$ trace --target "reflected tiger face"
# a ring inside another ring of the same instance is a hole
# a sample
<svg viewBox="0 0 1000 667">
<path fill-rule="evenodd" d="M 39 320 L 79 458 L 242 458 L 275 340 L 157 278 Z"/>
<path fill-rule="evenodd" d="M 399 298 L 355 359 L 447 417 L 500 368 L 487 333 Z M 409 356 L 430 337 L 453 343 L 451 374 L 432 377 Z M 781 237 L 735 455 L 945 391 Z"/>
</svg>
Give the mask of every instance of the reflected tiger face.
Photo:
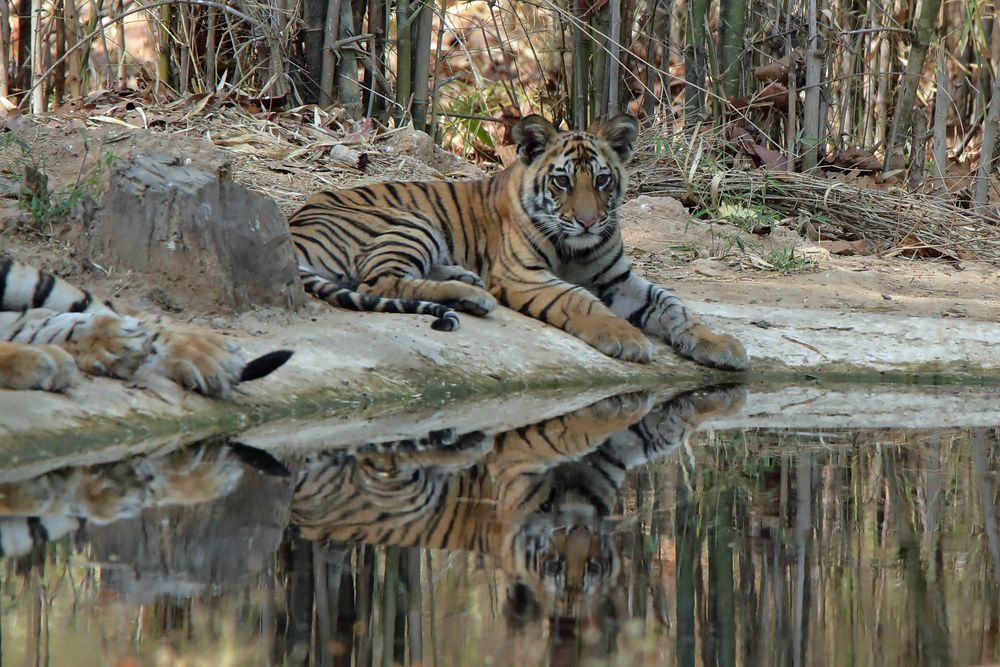
<svg viewBox="0 0 1000 667">
<path fill-rule="evenodd" d="M 579 616 L 582 604 L 596 593 L 603 591 L 617 578 L 621 566 L 619 554 L 612 538 L 610 527 L 604 520 L 582 513 L 535 514 L 528 517 L 513 536 L 508 553 L 511 561 L 506 569 L 514 574 L 543 602 L 541 606 L 553 617 Z"/>
</svg>

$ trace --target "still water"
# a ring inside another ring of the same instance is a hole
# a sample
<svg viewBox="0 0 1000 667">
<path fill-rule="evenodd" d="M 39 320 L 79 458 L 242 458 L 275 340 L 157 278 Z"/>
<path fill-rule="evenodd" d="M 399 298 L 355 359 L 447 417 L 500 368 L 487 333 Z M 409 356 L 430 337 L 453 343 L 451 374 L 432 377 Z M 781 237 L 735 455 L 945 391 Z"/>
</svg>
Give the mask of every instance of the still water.
<svg viewBox="0 0 1000 667">
<path fill-rule="evenodd" d="M 421 438 L 276 457 L 233 441 L 203 443 L 177 450 L 1 483 L 0 653 L 3 665 L 192 665 L 872 665 L 982 665 L 1000 662 L 1000 442 L 997 429 L 796 431 L 770 429 L 712 430 L 712 420 L 740 411 L 746 393 L 738 387 L 714 387 L 656 402 L 641 393 L 610 398 L 560 417 L 501 433 L 436 431 Z"/>
</svg>

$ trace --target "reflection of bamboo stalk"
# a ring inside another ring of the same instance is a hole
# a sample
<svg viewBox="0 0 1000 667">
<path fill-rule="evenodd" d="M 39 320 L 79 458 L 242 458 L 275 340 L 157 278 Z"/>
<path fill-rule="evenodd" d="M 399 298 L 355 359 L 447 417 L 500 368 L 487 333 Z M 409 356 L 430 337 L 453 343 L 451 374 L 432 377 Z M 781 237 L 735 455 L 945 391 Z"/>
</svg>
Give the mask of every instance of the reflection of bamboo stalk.
<svg viewBox="0 0 1000 667">
<path fill-rule="evenodd" d="M 381 625 L 380 631 L 381 637 L 381 666 L 390 667 L 393 663 L 393 648 L 395 633 L 397 593 L 400 553 L 400 547 L 388 545 L 385 549 L 385 558 L 384 581 L 382 595 L 382 604 L 380 617 Z"/>
<path fill-rule="evenodd" d="M 406 572 L 405 570 L 407 597 L 407 628 L 410 660 L 411 664 L 423 664 L 422 627 L 421 613 L 422 607 L 422 602 L 420 550 L 415 547 L 408 547 L 407 552 Z"/>
<path fill-rule="evenodd" d="M 376 573 L 374 547 L 363 545 L 358 548 L 358 572 L 356 580 L 356 604 L 357 616 L 355 638 L 355 653 L 357 665 L 368 665 L 372 659 L 371 623 Z"/>
</svg>

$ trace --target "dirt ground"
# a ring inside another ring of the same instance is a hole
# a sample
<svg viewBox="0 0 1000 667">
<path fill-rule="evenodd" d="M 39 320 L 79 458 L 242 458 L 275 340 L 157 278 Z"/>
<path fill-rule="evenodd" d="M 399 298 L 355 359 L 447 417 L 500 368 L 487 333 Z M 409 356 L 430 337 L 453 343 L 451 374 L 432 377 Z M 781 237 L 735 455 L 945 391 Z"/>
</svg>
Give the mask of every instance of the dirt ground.
<svg viewBox="0 0 1000 667">
<path fill-rule="evenodd" d="M 621 214 L 625 242 L 638 270 L 654 281 L 674 289 L 680 296 L 697 301 L 916 315 L 994 321 L 1000 319 L 1000 276 L 997 268 L 983 263 L 873 256 L 838 256 L 780 224 L 766 237 L 742 232 L 730 224 L 693 220 L 680 203 L 672 199 L 641 196 L 625 204 Z M 287 215 L 315 189 L 387 180 L 474 177 L 481 172 L 403 131 L 378 144 L 365 172 L 333 167 L 302 170 L 269 158 L 256 158 L 220 148 L 197 132 L 157 132 L 90 120 L 81 113 L 37 122 L 25 117 L 7 124 L 24 145 L 3 141 L 0 150 L 0 249 L 138 307 L 181 306 L 181 319 L 195 319 L 226 328 L 242 325 L 218 314 L 183 309 L 192 295 L 162 293 L 154 278 L 120 273 L 102 265 L 100 258 L 81 257 L 73 248 L 81 225 L 73 220 L 57 222 L 35 234 L 24 234 L 25 213 L 17 206 L 15 180 L 25 162 L 44 166 L 52 191 L 84 190 L 98 199 L 107 173 L 94 165 L 109 153 L 121 158 L 136 151 L 159 151 L 181 154 L 215 169 L 254 190 L 274 197 Z M 257 313 L 265 320 L 309 317 L 309 308 L 303 314 Z M 792 260 L 767 266 L 773 252 Z"/>
</svg>

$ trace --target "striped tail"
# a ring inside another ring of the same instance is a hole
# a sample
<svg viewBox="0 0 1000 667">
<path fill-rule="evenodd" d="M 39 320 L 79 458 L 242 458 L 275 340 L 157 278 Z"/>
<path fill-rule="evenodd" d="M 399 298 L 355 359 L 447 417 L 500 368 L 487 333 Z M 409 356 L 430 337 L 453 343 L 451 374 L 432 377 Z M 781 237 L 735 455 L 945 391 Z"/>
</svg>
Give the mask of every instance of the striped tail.
<svg viewBox="0 0 1000 667">
<path fill-rule="evenodd" d="M 299 273 L 306 292 L 314 295 L 332 305 L 358 311 L 431 315 L 437 318 L 430 327 L 439 331 L 453 331 L 459 328 L 459 317 L 451 308 L 437 303 L 415 299 L 386 298 L 363 294 L 351 289 L 337 284 L 318 275 L 306 267 L 299 266 Z"/>
</svg>

